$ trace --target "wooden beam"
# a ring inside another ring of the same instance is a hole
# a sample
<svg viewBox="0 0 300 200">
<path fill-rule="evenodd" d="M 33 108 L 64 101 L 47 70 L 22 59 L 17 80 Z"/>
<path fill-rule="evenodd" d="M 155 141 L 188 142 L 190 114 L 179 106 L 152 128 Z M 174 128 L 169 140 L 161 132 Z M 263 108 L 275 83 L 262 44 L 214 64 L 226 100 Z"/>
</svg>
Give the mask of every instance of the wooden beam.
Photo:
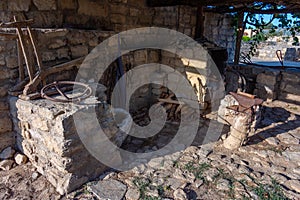
<svg viewBox="0 0 300 200">
<path fill-rule="evenodd" d="M 203 6 L 198 6 L 197 9 L 197 17 L 196 28 L 195 39 L 199 38 L 203 38 L 204 34 L 204 17 Z"/>
<path fill-rule="evenodd" d="M 225 7 L 220 8 L 216 7 L 217 8 L 207 8 L 207 6 L 204 10 L 204 12 L 208 12 L 223 13 L 232 13 L 239 12 L 244 11 L 242 12 L 247 12 L 255 14 L 268 14 L 285 13 L 295 13 L 300 12 L 300 4 L 299 7 L 290 8 L 282 9 L 278 9 L 260 10 L 254 9 L 246 7 L 234 8 L 223 8 Z"/>
<path fill-rule="evenodd" d="M 195 0 L 162 0 L 164 1 L 160 0 L 147 0 L 147 6 L 152 7 L 162 7 L 173 6 L 182 5 L 197 6 L 199 5 L 199 1 Z"/>
<path fill-rule="evenodd" d="M 236 46 L 235 51 L 234 64 L 238 64 L 239 62 L 240 53 L 241 45 L 244 29 L 244 12 L 239 12 L 238 15 L 238 28 L 236 40 Z"/>
</svg>

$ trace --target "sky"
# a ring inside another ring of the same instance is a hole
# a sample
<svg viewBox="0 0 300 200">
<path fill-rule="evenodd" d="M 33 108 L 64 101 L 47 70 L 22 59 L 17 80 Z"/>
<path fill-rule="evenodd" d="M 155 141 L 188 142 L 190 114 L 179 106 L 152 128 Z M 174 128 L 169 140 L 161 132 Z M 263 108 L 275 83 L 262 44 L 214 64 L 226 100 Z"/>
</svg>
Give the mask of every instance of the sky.
<svg viewBox="0 0 300 200">
<path fill-rule="evenodd" d="M 273 15 L 269 14 L 263 14 L 262 16 L 264 17 L 264 21 L 267 22 L 271 19 Z M 272 23 L 274 24 L 272 25 L 278 26 L 279 22 L 278 18 L 277 20 L 276 18 Z M 286 14 L 288 15 L 288 19 L 292 19 L 292 14 Z M 257 15 L 259 19 L 259 16 L 261 16 L 261 15 Z"/>
</svg>

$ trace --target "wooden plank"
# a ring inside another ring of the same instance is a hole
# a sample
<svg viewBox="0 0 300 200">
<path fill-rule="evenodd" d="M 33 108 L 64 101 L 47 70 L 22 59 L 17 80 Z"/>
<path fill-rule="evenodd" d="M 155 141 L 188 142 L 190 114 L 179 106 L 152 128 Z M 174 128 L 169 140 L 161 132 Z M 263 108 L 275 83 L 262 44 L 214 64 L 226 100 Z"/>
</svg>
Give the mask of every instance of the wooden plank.
<svg viewBox="0 0 300 200">
<path fill-rule="evenodd" d="M 33 24 L 34 20 L 33 22 L 33 19 L 26 20 L 22 21 L 17 21 L 15 15 L 14 17 L 14 22 L 1 23 L 0 26 L 0 27 L 5 28 L 11 28 L 22 27 L 26 27 L 32 24 Z"/>
<path fill-rule="evenodd" d="M 43 67 L 42 64 L 41 58 L 37 48 L 37 44 L 35 39 L 32 33 L 32 31 L 30 27 L 28 25 L 27 30 L 29 35 L 33 48 L 37 62 L 38 67 L 40 72 L 42 72 Z"/>
<path fill-rule="evenodd" d="M 17 40 L 17 44 L 18 58 L 19 74 L 19 78 L 20 82 L 24 80 L 25 78 L 25 72 L 23 64 L 23 61 L 22 48 L 19 40 Z"/>
<path fill-rule="evenodd" d="M 199 38 L 203 38 L 204 32 L 204 17 L 203 6 L 198 6 L 197 9 L 197 17 L 196 28 L 195 39 Z"/>
<path fill-rule="evenodd" d="M 30 66 L 29 56 L 28 49 L 26 46 L 26 41 L 22 32 L 21 28 L 19 27 L 16 28 L 20 43 L 20 44 L 23 54 L 27 69 L 29 78 L 31 82 L 33 79 L 33 74 L 34 76 L 32 66 Z"/>
</svg>

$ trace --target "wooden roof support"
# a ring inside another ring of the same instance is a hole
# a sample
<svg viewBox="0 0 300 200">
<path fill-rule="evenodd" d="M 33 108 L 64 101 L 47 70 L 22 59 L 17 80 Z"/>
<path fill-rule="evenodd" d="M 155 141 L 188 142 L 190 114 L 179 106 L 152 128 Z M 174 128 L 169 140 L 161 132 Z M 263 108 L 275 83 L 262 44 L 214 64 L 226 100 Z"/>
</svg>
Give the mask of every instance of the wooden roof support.
<svg viewBox="0 0 300 200">
<path fill-rule="evenodd" d="M 198 6 L 197 9 L 197 19 L 196 26 L 195 39 L 199 38 L 203 38 L 204 34 L 204 19 L 205 21 L 204 17 L 203 6 Z"/>
<path fill-rule="evenodd" d="M 240 53 L 242 39 L 245 27 L 244 24 L 244 12 L 239 12 L 238 15 L 238 28 L 236 40 L 236 46 L 235 51 L 234 64 L 238 64 L 239 63 Z"/>
</svg>

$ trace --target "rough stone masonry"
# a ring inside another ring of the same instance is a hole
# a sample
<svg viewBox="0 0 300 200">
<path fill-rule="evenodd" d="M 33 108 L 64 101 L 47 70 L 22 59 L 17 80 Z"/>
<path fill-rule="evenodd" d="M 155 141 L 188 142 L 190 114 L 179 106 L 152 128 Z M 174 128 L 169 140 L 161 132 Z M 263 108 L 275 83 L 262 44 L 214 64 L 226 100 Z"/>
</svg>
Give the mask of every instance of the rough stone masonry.
<svg viewBox="0 0 300 200">
<path fill-rule="evenodd" d="M 88 105 L 78 105 L 70 103 L 58 103 L 47 100 L 37 100 L 31 101 L 17 100 L 16 104 L 18 111 L 18 118 L 20 121 L 21 131 L 17 134 L 18 146 L 24 153 L 41 174 L 45 176 L 50 183 L 56 187 L 57 192 L 64 194 L 69 192 L 79 187 L 86 182 L 99 176 L 107 167 L 94 158 L 86 149 L 82 143 L 76 129 L 73 119 L 74 115 L 79 115 L 83 112 L 88 113 L 96 111 L 98 120 L 103 130 L 110 140 L 118 145 L 121 143 L 120 138 L 122 132 L 118 129 L 109 106 L 105 103 Z M 85 124 L 83 125 L 90 140 L 94 140 L 93 136 L 89 134 L 97 132 L 95 124 Z M 116 162 L 120 162 L 120 157 L 113 158 Z"/>
</svg>

